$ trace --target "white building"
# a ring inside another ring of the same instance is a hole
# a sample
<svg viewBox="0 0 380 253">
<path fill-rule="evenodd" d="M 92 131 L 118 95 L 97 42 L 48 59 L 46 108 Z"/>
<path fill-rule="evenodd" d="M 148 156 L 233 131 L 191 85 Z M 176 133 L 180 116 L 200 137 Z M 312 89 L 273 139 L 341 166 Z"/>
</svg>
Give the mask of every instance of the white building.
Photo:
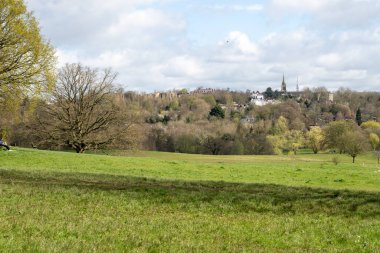
<svg viewBox="0 0 380 253">
<path fill-rule="evenodd" d="M 329 93 L 329 101 L 333 102 L 334 100 L 334 94 L 333 93 Z"/>
<path fill-rule="evenodd" d="M 250 97 L 250 103 L 253 104 L 260 106 L 266 105 L 267 103 L 267 101 L 265 99 L 263 94 L 258 92 L 259 91 L 252 93 Z"/>
</svg>

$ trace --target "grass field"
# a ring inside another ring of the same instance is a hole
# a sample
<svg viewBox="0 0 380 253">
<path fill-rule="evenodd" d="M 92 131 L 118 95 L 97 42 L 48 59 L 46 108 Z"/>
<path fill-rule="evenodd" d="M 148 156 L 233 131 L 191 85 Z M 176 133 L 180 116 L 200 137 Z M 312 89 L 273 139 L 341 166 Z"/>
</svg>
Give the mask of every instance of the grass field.
<svg viewBox="0 0 380 253">
<path fill-rule="evenodd" d="M 209 156 L 146 152 L 128 152 L 114 151 L 107 155 L 54 152 L 25 149 L 17 149 L 12 152 L 0 152 L 0 250 L 6 252 L 86 252 L 90 251 L 105 252 L 380 252 L 380 168 L 372 155 L 359 156 L 356 164 L 352 164 L 349 156 L 340 155 L 341 162 L 337 165 L 332 163 L 332 157 L 337 155 L 323 154 L 317 155 L 305 154 L 294 156 Z"/>
</svg>

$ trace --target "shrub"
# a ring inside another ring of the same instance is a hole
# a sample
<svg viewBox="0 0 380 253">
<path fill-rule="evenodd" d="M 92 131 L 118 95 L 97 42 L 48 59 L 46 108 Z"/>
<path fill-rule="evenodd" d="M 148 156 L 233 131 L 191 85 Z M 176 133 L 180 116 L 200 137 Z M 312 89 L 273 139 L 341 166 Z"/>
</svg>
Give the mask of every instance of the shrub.
<svg viewBox="0 0 380 253">
<path fill-rule="evenodd" d="M 340 162 L 340 158 L 338 156 L 334 156 L 332 159 L 332 162 L 336 165 L 338 165 Z"/>
</svg>

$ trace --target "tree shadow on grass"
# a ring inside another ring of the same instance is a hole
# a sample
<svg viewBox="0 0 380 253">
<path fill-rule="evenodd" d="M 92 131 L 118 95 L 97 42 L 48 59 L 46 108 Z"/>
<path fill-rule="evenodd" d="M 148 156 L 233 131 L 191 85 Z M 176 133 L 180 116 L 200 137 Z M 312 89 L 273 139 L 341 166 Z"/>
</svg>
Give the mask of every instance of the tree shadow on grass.
<svg viewBox="0 0 380 253">
<path fill-rule="evenodd" d="M 164 180 L 100 174 L 74 173 L 44 172 L 32 172 L 13 170 L 0 170 L 0 183 L 30 184 L 41 187 L 63 187 L 68 188 L 72 187 L 106 191 L 122 191 L 133 193 L 134 198 L 158 204 L 168 204 L 187 209 L 200 207 L 207 208 L 212 212 L 250 212 L 284 214 L 317 214 L 366 217 L 380 217 L 380 192 L 372 192 L 345 190 L 336 190 L 319 188 L 295 187 L 271 184 L 254 184 L 201 181 Z"/>
</svg>

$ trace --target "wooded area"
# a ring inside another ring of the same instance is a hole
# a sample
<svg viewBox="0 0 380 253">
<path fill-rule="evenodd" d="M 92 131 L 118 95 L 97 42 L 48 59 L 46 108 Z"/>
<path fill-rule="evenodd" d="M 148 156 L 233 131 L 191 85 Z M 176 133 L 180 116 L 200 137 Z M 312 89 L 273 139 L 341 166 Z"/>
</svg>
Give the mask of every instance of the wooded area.
<svg viewBox="0 0 380 253">
<path fill-rule="evenodd" d="M 115 85 L 116 74 L 109 69 L 100 70 L 88 67 L 78 63 L 67 64 L 59 70 L 55 69 L 54 50 L 46 40 L 40 35 L 38 23 L 20 0 L 5 0 L 0 3 L 0 101 L 1 105 L 0 116 L 1 139 L 14 146 L 21 146 L 45 149 L 74 149 L 78 154 L 90 149 L 136 149 L 205 154 L 270 154 L 297 153 L 300 148 L 310 148 L 315 153 L 327 149 L 332 152 L 347 153 L 351 155 L 354 161 L 357 155 L 366 150 L 379 151 L 380 119 L 380 94 L 375 92 L 357 92 L 342 88 L 332 94 L 324 86 L 295 92 L 280 91 L 269 86 L 263 94 L 266 100 L 272 102 L 259 105 L 252 103 L 252 96 L 258 92 L 215 89 L 206 89 L 170 91 L 147 94 L 120 90 Z"/>
</svg>

